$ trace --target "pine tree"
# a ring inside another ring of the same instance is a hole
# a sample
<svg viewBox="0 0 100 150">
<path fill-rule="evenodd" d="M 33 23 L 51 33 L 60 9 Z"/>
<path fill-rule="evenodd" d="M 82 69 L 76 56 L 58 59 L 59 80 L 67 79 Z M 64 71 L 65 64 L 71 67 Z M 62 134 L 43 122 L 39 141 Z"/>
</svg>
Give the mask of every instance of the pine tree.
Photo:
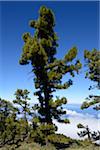
<svg viewBox="0 0 100 150">
<path fill-rule="evenodd" d="M 55 22 L 54 15 L 51 9 L 48 8 L 44 6 L 42 6 L 39 11 L 39 16 L 37 20 L 34 20 L 30 21 L 30 26 L 35 29 L 34 30 L 34 35 L 31 36 L 30 33 L 25 33 L 23 36 L 24 43 L 23 50 L 19 63 L 22 65 L 26 65 L 30 63 L 31 63 L 32 68 L 32 72 L 33 72 L 35 76 L 34 78 L 35 88 L 38 90 L 33 94 L 37 96 L 38 96 L 39 104 L 36 105 L 35 109 L 37 109 L 39 115 L 38 116 L 39 122 L 44 123 L 48 125 L 49 124 L 53 125 L 53 119 L 57 119 L 60 122 L 70 123 L 67 119 L 61 119 L 61 116 L 66 113 L 62 108 L 62 104 L 66 104 L 68 100 L 64 97 L 60 98 L 57 97 L 54 101 L 53 95 L 53 91 L 54 92 L 58 89 L 66 89 L 70 87 L 73 83 L 71 79 L 64 83 L 62 83 L 62 79 L 65 74 L 70 74 L 72 78 L 73 77 L 75 76 L 75 71 L 77 74 L 80 68 L 81 68 L 81 64 L 79 60 L 72 62 L 76 57 L 77 55 L 77 48 L 75 47 L 71 48 L 64 57 L 63 59 L 56 59 L 55 55 L 57 51 L 58 44 L 57 42 L 58 38 L 55 32 L 54 33 Z"/>
<path fill-rule="evenodd" d="M 87 136 L 89 138 L 87 139 L 91 141 L 92 137 L 92 134 L 88 126 L 85 126 L 81 124 L 79 124 L 76 126 L 80 129 L 83 129 L 83 131 L 81 131 L 77 134 L 81 137 Z"/>
<path fill-rule="evenodd" d="M 14 105 L 15 103 L 18 110 L 18 114 L 24 115 L 23 116 L 24 120 L 27 121 L 27 115 L 30 115 L 31 111 L 30 113 L 30 105 L 28 101 L 30 100 L 29 96 L 28 96 L 30 92 L 26 89 L 24 90 L 20 89 L 17 89 L 16 93 L 15 91 L 15 95 L 16 99 L 14 100 L 13 101 Z"/>
<path fill-rule="evenodd" d="M 28 120 L 29 115 L 31 115 L 31 110 L 30 106 L 28 102 L 30 100 L 29 96 L 28 96 L 30 92 L 27 90 L 17 89 L 17 91 L 15 93 L 16 99 L 12 101 L 14 102 L 12 104 L 11 102 L 0 98 L 0 146 L 9 145 L 13 145 L 14 147 L 18 147 L 23 140 L 24 142 L 25 138 L 27 138 L 30 131 L 30 126 Z"/>
<path fill-rule="evenodd" d="M 14 123 L 15 125 L 16 123 L 16 109 L 11 102 L 8 101 L 0 98 L 0 145 L 2 145 L 10 143 L 14 140 L 15 134 L 12 133 L 17 131 L 16 130 Z"/>
<path fill-rule="evenodd" d="M 14 100 L 13 101 L 14 105 L 15 103 L 18 111 L 17 110 L 17 114 L 22 116 L 20 120 L 19 120 L 22 125 L 22 129 L 21 127 L 22 131 L 24 128 L 23 137 L 24 138 L 26 138 L 28 134 L 29 125 L 28 124 L 28 118 L 30 114 L 31 116 L 30 105 L 28 101 L 30 100 L 29 95 L 30 92 L 26 89 L 24 90 L 20 89 L 17 89 L 16 93 L 15 91 L 15 95 L 16 99 Z"/>
<path fill-rule="evenodd" d="M 13 107 L 11 103 L 6 100 L 0 98 L 0 134 L 1 136 L 4 131 L 5 131 L 6 127 L 6 119 L 8 116 L 12 114 L 12 109 Z"/>
<path fill-rule="evenodd" d="M 91 131 L 89 127 L 87 126 L 89 125 L 84 126 L 84 125 L 79 123 L 77 126 L 79 129 L 83 129 L 81 131 L 77 133 L 80 137 L 84 137 L 87 136 L 88 140 L 91 141 L 95 141 L 100 140 L 100 131 Z"/>
<path fill-rule="evenodd" d="M 95 84 L 94 86 L 90 86 L 89 89 L 90 90 L 96 88 L 99 90 L 100 88 L 100 51 L 99 51 L 95 49 L 94 49 L 91 51 L 85 50 L 84 55 L 84 57 L 86 61 L 87 70 L 86 73 L 86 78 L 87 78 L 94 82 Z M 94 109 L 99 110 L 100 110 L 100 96 L 98 95 L 88 95 L 90 96 L 86 99 L 90 101 L 86 101 L 82 104 L 81 108 L 83 109 L 87 108 L 91 106 L 93 106 Z"/>
<path fill-rule="evenodd" d="M 6 128 L 4 132 L 3 131 L 3 136 L 1 137 L 5 138 L 5 144 L 12 145 L 13 144 L 18 145 L 18 144 L 20 140 L 20 138 L 18 134 L 19 130 L 18 125 L 19 123 L 17 119 L 16 114 L 14 114 L 10 115 L 10 116 L 6 118 L 5 123 L 6 121 Z"/>
<path fill-rule="evenodd" d="M 87 70 L 86 73 L 86 78 L 87 78 L 94 82 L 95 83 L 94 85 L 89 87 L 89 90 L 96 88 L 99 90 L 100 88 L 100 51 L 99 51 L 95 49 L 94 49 L 91 51 L 85 50 L 84 53 L 84 57 L 86 61 Z M 96 111 L 100 110 L 100 96 L 98 95 L 89 95 L 89 97 L 87 99 L 88 101 L 83 102 L 82 106 L 81 104 L 81 109 L 85 109 L 91 106 L 93 106 L 93 109 L 98 110 Z M 88 139 L 96 140 L 100 140 L 100 131 L 97 131 L 91 132 L 88 126 L 86 126 L 86 127 L 80 124 L 79 126 L 78 124 L 78 128 L 82 128 L 86 130 L 80 132 L 80 133 L 77 134 L 82 137 L 83 137 L 88 134 Z"/>
</svg>

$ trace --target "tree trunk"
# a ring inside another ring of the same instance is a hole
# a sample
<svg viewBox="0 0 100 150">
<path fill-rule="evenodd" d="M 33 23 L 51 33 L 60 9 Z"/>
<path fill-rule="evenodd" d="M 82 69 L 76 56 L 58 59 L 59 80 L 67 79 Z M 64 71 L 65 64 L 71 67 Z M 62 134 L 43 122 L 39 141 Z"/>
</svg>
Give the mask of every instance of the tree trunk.
<svg viewBox="0 0 100 150">
<path fill-rule="evenodd" d="M 46 86 L 44 91 L 45 103 L 45 121 L 50 124 L 52 124 L 52 120 L 51 116 L 49 103 L 50 97 L 50 95 L 49 95 L 47 87 Z"/>
<path fill-rule="evenodd" d="M 88 127 L 86 128 L 89 141 L 91 141 L 91 134 Z"/>
</svg>

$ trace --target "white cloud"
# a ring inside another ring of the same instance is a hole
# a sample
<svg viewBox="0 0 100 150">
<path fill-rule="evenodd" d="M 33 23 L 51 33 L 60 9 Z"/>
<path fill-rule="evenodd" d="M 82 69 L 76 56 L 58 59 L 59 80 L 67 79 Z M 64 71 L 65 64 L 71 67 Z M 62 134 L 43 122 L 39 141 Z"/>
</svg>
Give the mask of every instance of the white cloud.
<svg viewBox="0 0 100 150">
<path fill-rule="evenodd" d="M 88 125 L 91 130 L 94 131 L 100 130 L 100 118 L 98 119 L 93 116 L 94 115 L 87 114 L 77 113 L 76 111 L 68 110 L 67 109 L 67 114 L 70 121 L 70 124 L 58 123 L 55 119 L 54 122 L 58 127 L 58 129 L 57 133 L 61 133 L 67 136 L 70 136 L 72 138 L 77 139 L 81 138 L 77 135 L 77 132 L 81 131 L 77 128 L 77 124 L 82 123 L 80 124 L 87 125 Z"/>
<path fill-rule="evenodd" d="M 67 109 L 65 109 L 66 113 L 69 117 L 80 117 L 85 118 L 90 117 L 91 118 L 96 117 L 94 115 L 86 113 L 85 114 L 76 112 L 76 111 L 71 110 Z"/>
</svg>

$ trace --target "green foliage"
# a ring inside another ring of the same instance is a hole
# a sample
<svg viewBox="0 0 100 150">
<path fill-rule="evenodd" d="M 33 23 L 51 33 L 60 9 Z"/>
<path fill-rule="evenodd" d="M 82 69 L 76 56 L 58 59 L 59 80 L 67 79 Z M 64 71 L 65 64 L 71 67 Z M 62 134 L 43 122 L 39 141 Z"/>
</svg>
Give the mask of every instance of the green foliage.
<svg viewBox="0 0 100 150">
<path fill-rule="evenodd" d="M 13 101 L 14 104 L 16 104 L 18 112 L 18 114 L 21 114 L 22 115 L 23 113 L 24 117 L 24 118 L 27 122 L 27 116 L 31 114 L 30 109 L 30 104 L 28 102 L 30 99 L 28 96 L 30 92 L 26 89 L 24 90 L 20 89 L 16 89 L 18 90 L 15 92 L 16 99 L 14 100 Z"/>
<path fill-rule="evenodd" d="M 85 128 L 82 124 L 78 124 L 77 127 L 80 128 Z"/>
<path fill-rule="evenodd" d="M 48 136 L 48 141 L 54 145 L 55 145 L 56 148 L 59 149 L 65 148 L 70 146 L 73 142 L 73 140 L 67 137 L 62 134 L 52 134 Z"/>
<path fill-rule="evenodd" d="M 62 105 L 67 103 L 67 99 L 65 98 L 59 98 L 57 97 L 55 101 L 53 98 L 53 92 L 54 92 L 58 89 L 66 89 L 70 87 L 73 83 L 71 79 L 70 79 L 66 82 L 62 84 L 62 79 L 64 75 L 69 73 L 73 78 L 75 75 L 75 71 L 77 74 L 80 68 L 81 68 L 81 64 L 79 60 L 75 60 L 78 51 L 76 47 L 71 48 L 65 55 L 63 59 L 56 59 L 55 55 L 57 51 L 58 44 L 57 42 L 58 38 L 55 32 L 54 33 L 55 19 L 52 10 L 44 6 L 41 6 L 39 12 L 39 16 L 37 20 L 31 20 L 29 24 L 31 25 L 29 26 L 35 29 L 34 37 L 29 34 L 31 33 L 25 33 L 23 36 L 24 43 L 23 50 L 19 63 L 22 65 L 25 65 L 31 63 L 32 67 L 32 71 L 35 75 L 34 79 L 35 87 L 38 90 L 33 94 L 37 96 L 38 96 L 39 104 L 35 105 L 33 109 L 37 110 L 39 115 L 38 120 L 39 123 L 45 123 L 45 127 L 46 127 L 48 131 L 48 124 L 53 124 L 53 121 L 52 123 L 53 118 L 58 120 L 60 122 L 70 123 L 67 119 L 64 120 L 60 117 L 66 113 L 62 108 Z M 34 124 L 37 126 L 35 122 Z"/>
<path fill-rule="evenodd" d="M 94 95 L 89 95 L 89 97 L 87 99 L 88 101 L 83 102 L 82 106 L 81 104 L 81 109 L 83 109 L 87 108 L 91 106 L 93 106 L 93 109 L 98 110 L 96 111 L 100 110 L 100 96 Z"/>
<path fill-rule="evenodd" d="M 29 102 L 27 101 L 30 101 L 29 94 L 30 93 L 27 89 L 23 90 L 21 89 L 17 89 L 17 91 L 15 93 L 16 98 L 17 99 L 13 100 L 13 102 L 16 106 L 18 111 L 17 110 L 17 115 L 20 115 L 21 113 L 22 117 L 19 121 L 19 123 L 21 124 L 20 127 L 21 125 L 20 131 L 23 139 L 24 139 L 28 136 L 29 130 L 29 126 L 28 119 L 31 114 L 32 116 L 32 114 Z"/>
<path fill-rule="evenodd" d="M 93 81 L 97 83 L 96 87 L 99 88 L 100 88 L 100 71 L 99 73 L 100 67 L 100 51 L 99 51 L 95 49 L 94 49 L 91 51 L 85 50 L 84 53 L 84 57 L 86 61 L 86 66 L 87 64 L 88 69 L 86 73 L 86 77 Z"/>
<path fill-rule="evenodd" d="M 89 107 L 89 103 L 86 101 L 82 103 L 84 104 L 81 105 L 81 109 L 84 109 Z"/>
<path fill-rule="evenodd" d="M 7 127 L 8 123 L 7 125 L 7 120 L 12 117 L 13 119 L 14 113 L 14 108 L 12 104 L 13 103 L 11 103 L 8 101 L 0 98 L 0 144 L 2 144 L 6 142 L 6 132 L 5 132 L 8 126 Z"/>
<path fill-rule="evenodd" d="M 29 133 L 30 127 L 29 123 L 28 122 L 26 115 L 30 113 L 29 103 L 26 101 L 31 99 L 27 97 L 29 93 L 27 90 L 23 90 L 19 89 L 15 92 L 16 98 L 17 99 L 13 101 L 14 103 L 14 104 L 6 100 L 0 98 L 0 146 L 9 145 L 14 145 L 15 148 L 19 146 L 21 142 L 27 138 Z M 18 115 L 19 114 L 24 114 L 24 116 L 21 116 L 19 120 Z M 20 108 L 17 106 L 21 106 Z"/>
<path fill-rule="evenodd" d="M 75 58 L 76 58 L 77 54 L 77 49 L 78 48 L 74 47 L 71 49 L 70 50 L 65 56 L 64 59 L 67 63 L 71 61 Z"/>
<path fill-rule="evenodd" d="M 37 128 L 34 128 L 31 130 L 30 137 L 31 138 L 36 142 L 37 142 L 43 145 L 47 143 L 48 142 L 47 139 L 48 135 L 54 134 L 57 129 L 57 127 L 53 124 L 45 124 L 41 123 L 43 124 L 37 124 L 37 126 L 34 126 Z"/>
<path fill-rule="evenodd" d="M 18 126 L 19 122 L 16 119 L 16 109 L 11 102 L 8 101 L 3 99 L 0 99 L 0 146 L 2 146 L 6 144 L 14 144 L 18 145 L 20 140 L 20 139 L 17 133 L 18 133 L 20 128 L 18 128 Z"/>
<path fill-rule="evenodd" d="M 86 73 L 86 78 L 89 78 L 92 82 L 93 80 L 95 84 L 96 83 L 93 88 L 93 86 L 92 86 L 89 87 L 89 91 L 90 90 L 94 88 L 97 88 L 99 91 L 100 87 L 100 51 L 99 51 L 95 49 L 94 49 L 91 51 L 85 50 L 84 53 L 84 57 L 86 61 L 87 70 Z M 94 106 L 92 107 L 96 110 L 100 110 L 100 96 L 98 95 L 88 95 L 90 96 L 86 99 L 89 101 L 86 101 L 83 103 L 81 107 L 82 109 L 87 108 L 91 106 Z"/>
<path fill-rule="evenodd" d="M 54 133 L 57 129 L 58 128 L 54 125 L 52 124 L 48 124 L 44 125 L 46 124 L 41 124 L 41 126 L 39 126 L 40 131 L 46 136 L 47 136 Z"/>
</svg>

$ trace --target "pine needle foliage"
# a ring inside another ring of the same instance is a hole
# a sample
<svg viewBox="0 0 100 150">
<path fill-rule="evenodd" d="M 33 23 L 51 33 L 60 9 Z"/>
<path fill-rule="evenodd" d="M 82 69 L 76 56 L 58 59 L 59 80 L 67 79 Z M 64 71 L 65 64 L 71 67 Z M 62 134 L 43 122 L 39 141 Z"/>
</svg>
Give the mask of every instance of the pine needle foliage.
<svg viewBox="0 0 100 150">
<path fill-rule="evenodd" d="M 51 9 L 48 8 L 44 6 L 42 6 L 39 11 L 39 15 L 37 19 L 38 20 L 31 20 L 29 24 L 34 30 L 34 35 L 30 35 L 30 33 L 25 33 L 23 36 L 24 44 L 22 54 L 19 63 L 22 65 L 26 65 L 30 63 L 32 67 L 32 71 L 35 75 L 34 80 L 35 87 L 37 91 L 33 94 L 38 97 L 39 103 L 37 107 L 38 114 L 40 114 L 39 117 L 39 122 L 49 124 L 53 124 L 53 119 L 57 119 L 59 122 L 63 122 L 68 123 L 68 121 L 63 119 L 61 119 L 61 116 L 66 113 L 62 108 L 62 104 L 66 104 L 67 103 L 67 99 L 65 97 L 61 98 L 57 97 L 54 101 L 53 94 L 55 92 L 59 89 L 66 89 L 70 87 L 73 84 L 72 79 L 70 79 L 64 83 L 62 83 L 62 79 L 65 74 L 70 74 L 72 78 L 73 77 L 75 76 L 75 72 L 78 73 L 80 68 L 81 68 L 81 64 L 79 60 L 75 60 L 75 59 L 77 55 L 77 48 L 75 47 L 71 48 L 65 55 L 62 59 L 59 59 L 54 56 L 57 52 L 58 42 L 57 44 L 58 39 L 57 35 L 54 31 L 55 23 L 55 19 L 54 14 Z"/>
<path fill-rule="evenodd" d="M 87 69 L 86 74 L 86 78 L 87 78 L 94 82 L 95 83 L 94 86 L 91 86 L 90 85 L 89 90 L 91 90 L 95 88 L 99 90 L 100 90 L 100 51 L 99 51 L 95 49 L 94 49 L 91 51 L 85 50 L 84 52 L 84 56 L 86 63 Z M 94 109 L 98 111 L 99 109 L 100 111 L 100 96 L 98 95 L 88 95 L 90 96 L 86 99 L 89 101 L 85 101 L 82 105 L 81 108 L 83 109 L 87 108 L 91 106 L 93 106 Z"/>
</svg>

